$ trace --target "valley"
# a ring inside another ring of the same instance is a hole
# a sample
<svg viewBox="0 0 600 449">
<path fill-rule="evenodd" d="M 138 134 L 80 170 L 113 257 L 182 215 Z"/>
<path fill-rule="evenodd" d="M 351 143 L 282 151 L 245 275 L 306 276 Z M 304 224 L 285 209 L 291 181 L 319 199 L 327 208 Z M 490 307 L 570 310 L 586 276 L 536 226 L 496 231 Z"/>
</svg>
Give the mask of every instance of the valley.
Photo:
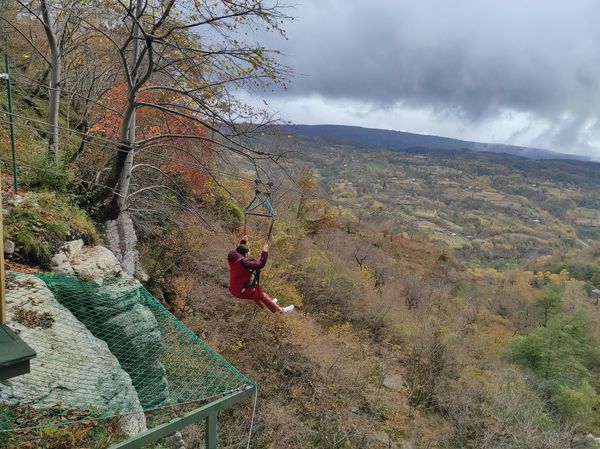
<svg viewBox="0 0 600 449">
<path fill-rule="evenodd" d="M 392 233 L 414 239 L 435 242 L 442 247 L 450 247 L 460 259 L 469 265 L 481 265 L 504 268 L 534 263 L 542 259 L 584 249 L 598 238 L 600 229 L 599 164 L 560 160 L 530 160 L 503 154 L 422 150 L 418 151 L 395 152 L 343 146 L 316 146 L 308 144 L 300 152 L 302 159 L 318 171 L 322 186 L 335 201 L 349 205 L 356 209 L 356 213 Z"/>
</svg>

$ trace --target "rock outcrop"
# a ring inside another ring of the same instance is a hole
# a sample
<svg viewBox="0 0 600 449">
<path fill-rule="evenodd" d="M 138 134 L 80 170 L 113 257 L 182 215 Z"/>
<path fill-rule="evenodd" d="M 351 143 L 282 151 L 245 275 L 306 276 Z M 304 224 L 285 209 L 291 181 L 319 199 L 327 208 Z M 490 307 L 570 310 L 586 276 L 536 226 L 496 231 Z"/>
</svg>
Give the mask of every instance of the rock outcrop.
<svg viewBox="0 0 600 449">
<path fill-rule="evenodd" d="M 587 434 L 587 438 L 596 445 L 596 447 L 600 448 L 600 437 L 595 436 L 592 434 Z"/>
<path fill-rule="evenodd" d="M 122 212 L 117 219 L 106 222 L 106 228 L 105 237 L 109 247 L 119 261 L 123 270 L 127 275 L 132 276 L 136 273 L 136 267 L 139 257 L 136 247 L 137 239 L 132 219 L 127 212 Z"/>
<path fill-rule="evenodd" d="M 99 410 L 114 410 L 118 416 L 119 412 L 135 413 L 121 421 L 122 431 L 130 436 L 146 430 L 145 416 L 130 377 L 109 349 L 107 343 L 97 338 L 65 307 L 59 303 L 43 281 L 33 276 L 21 274 L 12 274 L 8 276 L 7 291 L 8 323 L 38 353 L 31 363 L 31 373 L 11 379 L 0 384 L 0 401 L 10 404 L 22 403 L 31 401 L 37 407 L 49 407 L 59 405 L 64 408 Z M 43 316 L 45 320 L 35 320 L 36 316 Z"/>
<path fill-rule="evenodd" d="M 70 242 L 65 243 L 59 252 L 53 256 L 50 263 L 52 272 L 65 275 L 74 275 L 84 279 L 100 280 L 106 277 L 121 276 L 123 271 L 119 262 L 113 253 L 105 247 L 100 245 L 87 247 L 82 240 L 75 240 Z"/>
<path fill-rule="evenodd" d="M 113 354 L 118 358 L 122 366 L 130 375 L 144 408 L 152 408 L 162 405 L 168 395 L 168 389 L 164 367 L 159 359 L 162 347 L 161 334 L 153 314 L 144 304 L 144 298 L 140 295 L 141 283 L 126 274 L 114 254 L 104 246 L 86 247 L 81 239 L 65 243 L 58 254 L 54 256 L 52 269 L 56 274 L 76 275 L 81 279 L 94 281 L 87 283 L 85 292 L 77 290 L 82 287 L 71 282 L 56 280 L 56 284 L 62 293 L 58 299 L 65 305 L 97 336 L 105 340 Z M 82 303 L 79 299 L 84 294 L 88 299 Z"/>
<path fill-rule="evenodd" d="M 405 388 L 405 384 L 404 380 L 402 376 L 398 374 L 387 374 L 383 380 L 383 386 L 391 390 L 397 391 L 401 391 Z"/>
<path fill-rule="evenodd" d="M 0 385 L 0 401 L 13 402 L 32 399 L 43 407 L 58 403 L 65 407 L 97 409 L 107 408 L 113 410 L 115 415 L 128 414 L 121 419 L 121 430 L 130 436 L 146 430 L 144 410 L 165 405 L 169 392 L 165 369 L 160 360 L 162 349 L 162 337 L 157 320 L 147 304 L 139 282 L 127 274 L 113 253 L 104 246 L 86 247 L 81 239 L 65 243 L 52 259 L 51 268 L 54 273 L 67 276 L 46 277 L 46 283 L 34 276 L 16 275 L 13 290 L 9 290 L 9 306 L 14 326 L 39 355 L 33 362 L 34 370 L 31 375 L 22 376 Z M 24 317 L 35 318 L 38 312 L 43 319 L 31 319 L 32 323 L 20 324 L 15 321 L 15 312 L 21 308 L 28 309 Z M 34 326 L 39 323 L 52 325 L 40 330 Z"/>
<path fill-rule="evenodd" d="M 119 360 L 123 369 L 129 373 L 144 408 L 152 408 L 163 405 L 168 395 L 168 387 L 165 375 L 165 369 L 160 360 L 162 349 L 162 338 L 158 323 L 152 312 L 145 304 L 145 300 L 141 294 L 141 284 L 133 278 L 108 278 L 91 282 L 74 282 L 69 278 L 49 280 L 58 294 L 59 300 L 71 310 L 80 321 L 94 334 L 105 341 L 112 352 Z M 86 301 L 80 301 L 83 296 Z"/>
</svg>

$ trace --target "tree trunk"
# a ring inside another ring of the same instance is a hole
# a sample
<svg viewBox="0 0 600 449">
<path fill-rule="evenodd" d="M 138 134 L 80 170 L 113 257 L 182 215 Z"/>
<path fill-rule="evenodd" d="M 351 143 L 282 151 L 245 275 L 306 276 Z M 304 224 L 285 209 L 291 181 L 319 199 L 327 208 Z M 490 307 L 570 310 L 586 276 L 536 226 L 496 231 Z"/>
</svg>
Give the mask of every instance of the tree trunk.
<svg viewBox="0 0 600 449">
<path fill-rule="evenodd" d="M 46 0 L 40 0 L 44 28 L 47 38 L 51 54 L 50 57 L 51 64 L 50 71 L 49 96 L 48 129 L 49 135 L 48 140 L 50 157 L 57 163 L 59 159 L 59 152 L 58 148 L 59 140 L 59 130 L 58 126 L 60 99 L 61 57 L 60 51 L 54 30 L 54 26 L 49 13 Z"/>
<path fill-rule="evenodd" d="M 110 186 L 116 189 L 108 206 L 105 215 L 109 220 L 106 224 L 106 236 L 110 246 L 127 274 L 134 275 L 138 261 L 138 253 L 136 247 L 137 239 L 133 223 L 126 211 L 127 205 L 127 200 L 132 174 L 136 136 L 136 100 L 137 92 L 129 91 L 127 107 L 121 126 L 119 152 L 112 169 Z M 136 67 L 139 56 L 139 26 L 133 24 L 133 44 L 132 67 Z M 143 0 L 137 0 L 135 16 L 140 16 L 143 6 Z M 135 87 L 139 78 L 137 73 L 132 73 L 131 78 Z"/>
</svg>

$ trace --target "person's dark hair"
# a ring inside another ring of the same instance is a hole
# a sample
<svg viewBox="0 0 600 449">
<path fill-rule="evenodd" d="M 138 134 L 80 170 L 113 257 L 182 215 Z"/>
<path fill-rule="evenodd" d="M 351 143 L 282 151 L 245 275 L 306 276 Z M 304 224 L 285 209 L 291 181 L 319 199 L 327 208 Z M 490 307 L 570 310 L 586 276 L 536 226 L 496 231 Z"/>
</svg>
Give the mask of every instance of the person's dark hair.
<svg viewBox="0 0 600 449">
<path fill-rule="evenodd" d="M 240 254 L 245 255 L 249 252 L 249 248 L 248 246 L 244 244 L 241 244 L 237 246 L 236 251 Z"/>
</svg>

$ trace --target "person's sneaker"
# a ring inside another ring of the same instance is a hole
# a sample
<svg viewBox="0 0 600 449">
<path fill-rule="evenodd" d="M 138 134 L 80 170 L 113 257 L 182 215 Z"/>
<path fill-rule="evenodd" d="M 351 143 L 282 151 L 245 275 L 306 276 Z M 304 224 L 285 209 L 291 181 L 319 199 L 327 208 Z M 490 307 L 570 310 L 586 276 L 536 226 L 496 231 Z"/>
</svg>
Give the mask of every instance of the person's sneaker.
<svg viewBox="0 0 600 449">
<path fill-rule="evenodd" d="M 293 312 L 295 307 L 293 306 L 295 305 L 288 305 L 290 306 L 283 307 L 282 312 L 283 315 L 285 315 L 289 314 Z"/>
<path fill-rule="evenodd" d="M 272 298 L 273 303 L 277 304 L 278 303 L 278 299 L 276 298 Z"/>
</svg>

